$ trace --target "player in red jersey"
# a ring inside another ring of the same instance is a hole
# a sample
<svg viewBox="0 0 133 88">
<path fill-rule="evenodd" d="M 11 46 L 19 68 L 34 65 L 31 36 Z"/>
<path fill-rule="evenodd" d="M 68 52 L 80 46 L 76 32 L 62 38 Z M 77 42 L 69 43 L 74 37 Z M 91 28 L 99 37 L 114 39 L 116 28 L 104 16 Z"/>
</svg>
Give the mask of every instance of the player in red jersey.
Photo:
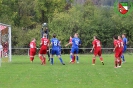
<svg viewBox="0 0 133 88">
<path fill-rule="evenodd" d="M 119 41 L 117 36 L 114 36 L 114 47 L 113 51 L 115 52 L 115 68 L 120 67 L 121 67 L 121 59 L 120 58 L 122 54 L 122 49 L 121 51 L 122 47 L 120 40 Z M 119 66 L 118 67 L 118 65 L 119 65 Z"/>
<path fill-rule="evenodd" d="M 33 62 L 35 54 L 36 54 L 36 39 L 34 38 L 30 43 L 30 61 Z"/>
<path fill-rule="evenodd" d="M 45 56 L 47 53 L 47 49 L 49 46 L 49 40 L 47 38 L 47 34 L 44 34 L 42 39 L 41 37 L 41 44 L 40 42 L 41 47 L 39 53 L 39 57 L 41 61 L 42 66 L 43 65 L 46 64 L 46 56 Z"/>
<path fill-rule="evenodd" d="M 100 58 L 100 60 L 104 66 L 104 64 L 102 56 L 101 44 L 100 40 L 97 40 L 99 39 L 95 36 L 94 35 L 94 39 L 92 43 L 93 45 L 92 50 L 89 52 L 93 52 L 94 49 L 94 55 L 92 61 L 92 65 L 95 65 L 96 56 L 98 55 Z"/>
<path fill-rule="evenodd" d="M 8 42 L 5 42 L 3 45 L 3 52 L 5 57 L 8 57 Z"/>
</svg>

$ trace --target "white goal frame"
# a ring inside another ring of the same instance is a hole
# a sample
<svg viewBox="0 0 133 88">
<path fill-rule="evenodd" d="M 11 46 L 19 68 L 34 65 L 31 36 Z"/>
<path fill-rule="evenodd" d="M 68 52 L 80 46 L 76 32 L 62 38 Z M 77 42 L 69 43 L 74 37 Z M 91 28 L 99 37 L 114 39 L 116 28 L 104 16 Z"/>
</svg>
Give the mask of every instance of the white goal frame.
<svg viewBox="0 0 133 88">
<path fill-rule="evenodd" d="M 9 44 L 8 48 L 9 46 L 8 50 L 9 48 L 8 57 L 8 62 L 11 62 L 12 60 L 12 48 L 11 44 L 12 46 L 11 37 L 11 25 L 0 23 L 0 25 L 5 26 L 8 28 L 8 46 Z M 0 31 L 0 37 L 1 35 L 1 29 Z M 0 39 L 0 44 L 1 42 L 1 37 Z M 0 59 L 1 59 L 1 58 L 0 57 Z M 1 63 L 1 62 L 0 61 L 0 63 Z"/>
</svg>

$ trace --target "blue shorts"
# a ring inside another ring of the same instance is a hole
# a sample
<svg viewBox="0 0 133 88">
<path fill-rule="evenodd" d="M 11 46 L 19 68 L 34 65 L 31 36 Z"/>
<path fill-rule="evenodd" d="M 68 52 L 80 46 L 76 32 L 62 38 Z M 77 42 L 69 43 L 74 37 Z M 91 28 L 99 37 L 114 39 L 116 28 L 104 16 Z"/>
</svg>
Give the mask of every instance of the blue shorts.
<svg viewBox="0 0 133 88">
<path fill-rule="evenodd" d="M 71 51 L 72 54 L 78 54 L 79 50 L 78 48 L 72 48 Z"/>
<path fill-rule="evenodd" d="M 58 49 L 52 49 L 51 52 L 52 55 L 60 55 L 60 53 Z"/>
</svg>

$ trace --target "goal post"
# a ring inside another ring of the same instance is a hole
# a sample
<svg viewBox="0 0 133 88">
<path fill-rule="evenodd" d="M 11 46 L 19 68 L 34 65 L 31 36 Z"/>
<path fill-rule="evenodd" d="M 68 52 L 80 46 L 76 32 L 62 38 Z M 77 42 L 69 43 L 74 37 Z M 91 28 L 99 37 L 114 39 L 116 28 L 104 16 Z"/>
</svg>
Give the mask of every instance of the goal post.
<svg viewBox="0 0 133 88">
<path fill-rule="evenodd" d="M 11 25 L 0 23 L 0 46 L 1 44 L 3 49 L 1 49 L 2 51 L 1 56 L 2 54 L 2 59 L 7 58 L 8 60 L 6 61 L 11 62 L 12 60 L 12 52 L 11 39 Z M 2 61 L 2 60 L 1 59 L 1 61 Z"/>
</svg>

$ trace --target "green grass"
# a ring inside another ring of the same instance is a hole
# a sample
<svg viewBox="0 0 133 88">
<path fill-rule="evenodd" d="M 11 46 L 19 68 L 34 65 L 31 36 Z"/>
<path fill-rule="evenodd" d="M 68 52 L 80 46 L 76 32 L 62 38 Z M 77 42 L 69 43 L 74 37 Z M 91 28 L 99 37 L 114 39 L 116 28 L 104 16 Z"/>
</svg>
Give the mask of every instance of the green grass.
<svg viewBox="0 0 133 88">
<path fill-rule="evenodd" d="M 120 68 L 115 69 L 114 66 L 114 55 L 110 55 L 106 54 L 108 55 L 103 55 L 105 65 L 103 66 L 100 61 L 98 57 L 95 64 L 97 65 L 93 66 L 91 65 L 92 59 L 92 55 L 81 55 L 79 56 L 80 60 L 80 62 L 78 65 L 77 63 L 73 64 L 69 64 L 69 55 L 64 55 L 62 56 L 64 61 L 66 64 L 65 66 L 61 65 L 56 56 L 54 59 L 54 65 L 50 65 L 49 61 L 45 66 L 40 65 L 40 61 L 38 57 L 35 57 L 35 59 L 34 63 L 31 64 L 28 56 L 13 56 L 12 61 L 11 63 L 2 62 L 2 67 L 0 67 L 0 88 L 133 88 L 133 60 L 132 55 L 125 55 L 127 63 L 122 64 L 122 67 Z"/>
</svg>

